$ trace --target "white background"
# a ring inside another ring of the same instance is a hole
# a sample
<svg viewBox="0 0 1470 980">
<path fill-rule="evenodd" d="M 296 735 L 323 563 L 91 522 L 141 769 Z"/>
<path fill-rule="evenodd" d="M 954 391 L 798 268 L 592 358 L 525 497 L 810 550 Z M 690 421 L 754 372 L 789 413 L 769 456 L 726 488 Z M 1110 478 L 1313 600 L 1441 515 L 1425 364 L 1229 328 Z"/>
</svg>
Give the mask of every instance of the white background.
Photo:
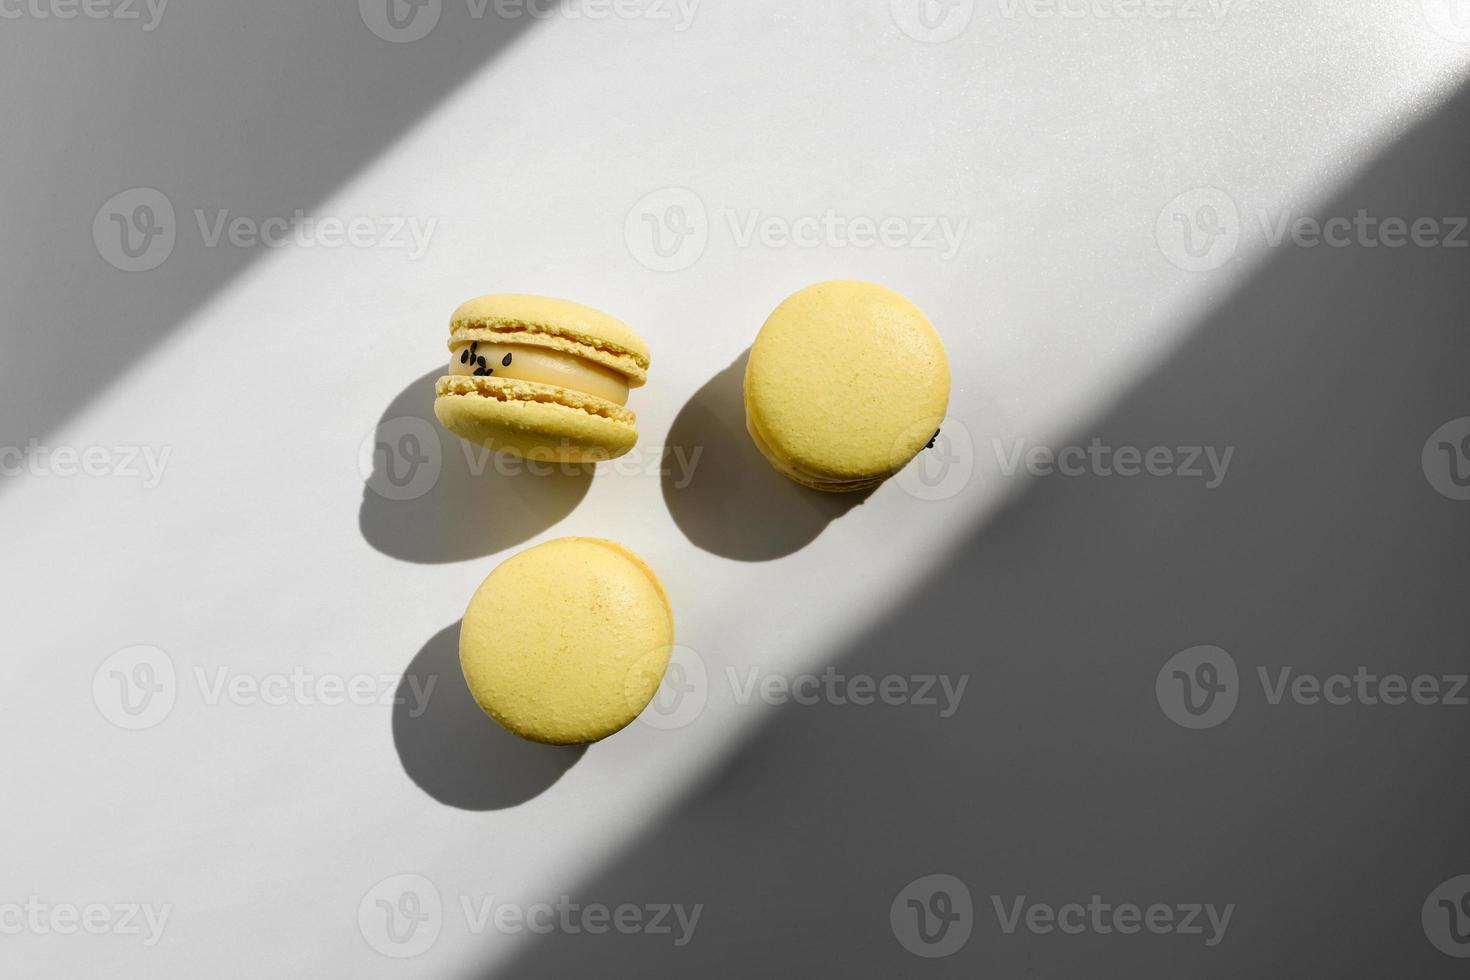
<svg viewBox="0 0 1470 980">
<path fill-rule="evenodd" d="M 472 933 L 459 910 L 462 895 L 530 904 L 571 894 L 740 744 L 769 708 L 735 700 L 725 665 L 818 671 L 847 639 L 904 601 L 912 584 L 1024 483 L 999 474 L 992 440 L 1063 441 L 1151 368 L 1270 251 L 1255 213 L 1308 212 L 1459 86 L 1470 58 L 1470 38 L 1436 30 L 1417 2 L 1237 3 L 1223 20 L 1040 17 L 981 2 L 942 44 L 908 34 L 886 0 L 704 1 L 687 30 L 647 16 L 502 24 L 448 1 L 439 25 L 420 42 L 380 41 L 348 3 L 317 11 L 210 3 L 168 8 L 154 32 L 128 22 L 23 18 L 0 23 L 5 77 L 15 83 L 29 64 L 81 76 L 52 86 L 33 70 L 22 102 L 6 110 L 9 290 L 0 365 L 11 445 L 168 453 L 156 487 L 139 474 L 67 475 L 39 464 L 0 483 L 0 593 L 7 616 L 0 728 L 7 748 L 0 808 L 0 902 L 151 903 L 171 909 L 161 943 L 126 935 L 0 936 L 6 976 L 433 976 L 497 968 L 525 937 Z M 467 478 L 457 441 L 430 443 L 452 485 L 400 506 L 377 498 L 358 463 L 386 412 L 426 417 L 451 309 L 480 292 L 517 291 L 564 296 L 611 312 L 640 330 L 654 352 L 648 386 L 632 395 L 649 470 L 686 403 L 741 356 L 771 308 L 804 284 L 836 277 L 876 279 L 911 296 L 940 328 L 954 369 L 952 452 L 975 469 L 970 480 L 892 482 L 844 514 L 721 462 L 743 439 L 738 411 L 702 416 L 693 429 L 728 490 L 685 503 L 653 473 L 601 472 L 586 490 L 536 476 Z M 497 562 L 523 546 L 565 534 L 611 537 L 638 551 L 665 580 L 680 640 L 709 671 L 708 706 L 684 727 L 638 724 L 564 765 L 502 744 L 457 786 L 526 786 L 497 810 L 436 798 L 400 759 L 390 706 L 208 702 L 219 676 L 367 677 L 388 692 Z M 264 219 L 303 208 L 312 216 L 434 222 L 423 257 L 396 248 L 206 246 L 194 211 Z M 965 230 L 957 255 L 922 247 L 741 244 L 735 231 L 755 214 L 791 222 L 831 210 L 845 217 L 944 219 Z M 381 956 L 359 927 L 359 905 L 381 881 L 401 873 L 427 877 L 445 902 L 439 939 L 417 960 Z M 113 193 L 154 187 L 173 205 L 177 244 L 156 270 L 116 270 L 92 243 L 93 217 Z M 94 678 L 115 653 L 142 644 L 165 652 L 178 685 L 171 711 L 146 730 L 124 730 L 94 698 Z M 1216 270 L 1179 269 L 1179 243 L 1156 233 L 1164 208 L 1195 188 L 1220 188 L 1239 209 L 1240 245 Z M 708 246 L 687 269 L 650 270 L 642 213 L 665 220 L 669 187 L 690 190 Z"/>
</svg>

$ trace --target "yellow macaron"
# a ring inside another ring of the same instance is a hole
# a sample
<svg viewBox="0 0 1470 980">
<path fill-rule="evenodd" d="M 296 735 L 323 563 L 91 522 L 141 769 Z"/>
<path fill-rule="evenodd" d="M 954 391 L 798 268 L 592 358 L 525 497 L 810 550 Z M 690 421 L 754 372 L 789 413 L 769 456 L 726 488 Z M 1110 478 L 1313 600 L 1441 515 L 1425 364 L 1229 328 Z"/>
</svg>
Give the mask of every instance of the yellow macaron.
<svg viewBox="0 0 1470 980">
<path fill-rule="evenodd" d="M 496 567 L 470 601 L 460 631 L 460 661 L 466 681 L 479 707 L 511 732 L 536 742 L 565 745 L 595 742 L 615 733 L 633 721 L 657 692 L 673 650 L 673 620 L 667 597 L 655 573 L 631 551 L 614 542 L 591 538 L 562 538 L 525 550 Z"/>
<path fill-rule="evenodd" d="M 804 486 L 831 493 L 871 489 L 905 466 L 932 441 L 946 414 L 951 384 L 947 355 L 938 333 L 922 311 L 899 293 L 877 284 L 855 281 L 834 281 L 807 287 L 784 301 L 765 323 L 751 349 L 743 386 L 747 426 L 759 450 L 780 472 Z"/>
<path fill-rule="evenodd" d="M 622 321 L 589 307 L 560 299 L 516 294 L 494 294 L 474 299 L 460 306 L 451 317 L 449 372 L 436 383 L 435 415 L 448 430 L 473 443 L 537 460 L 582 463 L 616 458 L 630 451 L 637 442 L 636 415 L 626 407 L 630 389 L 645 385 L 651 356 L 643 339 Z"/>
</svg>

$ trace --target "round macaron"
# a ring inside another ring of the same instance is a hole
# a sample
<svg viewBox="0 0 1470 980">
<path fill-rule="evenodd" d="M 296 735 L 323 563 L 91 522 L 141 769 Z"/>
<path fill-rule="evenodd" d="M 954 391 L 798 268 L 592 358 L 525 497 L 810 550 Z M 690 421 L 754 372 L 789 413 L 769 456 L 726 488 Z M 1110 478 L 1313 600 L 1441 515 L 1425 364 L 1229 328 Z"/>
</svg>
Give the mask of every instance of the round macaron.
<svg viewBox="0 0 1470 980">
<path fill-rule="evenodd" d="M 856 281 L 834 281 L 811 286 L 788 298 L 767 320 L 751 349 L 743 383 L 748 430 L 761 452 L 780 472 L 806 487 L 831 492 L 870 490 L 905 466 L 932 442 L 946 414 L 951 382 L 948 360 L 941 339 L 923 312 L 901 294 L 880 285 Z"/>
<path fill-rule="evenodd" d="M 463 619 L 460 636 L 460 661 L 466 681 L 479 707 L 511 732 L 533 741 L 552 744 L 585 744 L 610 736 L 634 720 L 657 692 L 672 653 L 673 623 L 667 596 L 653 571 L 633 553 L 615 542 L 591 538 L 562 538 L 523 551 L 498 566 L 475 592 Z"/>
<path fill-rule="evenodd" d="M 645 342 L 629 326 L 607 314 L 569 301 L 527 295 L 494 294 L 466 302 L 451 317 L 449 372 L 436 383 L 435 415 L 448 430 L 473 443 L 533 459 L 561 462 L 594 462 L 623 456 L 637 443 L 636 415 L 626 407 L 630 389 L 644 385 L 651 357 Z"/>
</svg>

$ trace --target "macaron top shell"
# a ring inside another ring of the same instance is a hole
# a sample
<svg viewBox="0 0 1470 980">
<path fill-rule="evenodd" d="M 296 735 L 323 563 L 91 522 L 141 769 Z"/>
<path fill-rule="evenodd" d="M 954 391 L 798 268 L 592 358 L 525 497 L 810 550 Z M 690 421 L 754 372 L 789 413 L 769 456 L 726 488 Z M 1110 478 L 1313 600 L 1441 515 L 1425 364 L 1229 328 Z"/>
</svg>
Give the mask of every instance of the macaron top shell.
<svg viewBox="0 0 1470 980">
<path fill-rule="evenodd" d="M 668 600 L 656 576 L 636 555 L 614 542 L 590 538 L 563 538 L 525 550 L 496 567 L 472 598 L 460 629 L 460 661 L 467 683 L 481 709 L 511 731 L 530 740 L 552 744 L 584 744 L 605 738 L 632 722 L 657 692 L 672 651 L 673 623 Z"/>
<path fill-rule="evenodd" d="M 761 451 L 790 478 L 819 489 L 865 489 L 902 468 L 931 441 L 946 412 L 950 390 L 950 366 L 941 339 L 923 312 L 901 294 L 880 285 L 855 281 L 834 281 L 808 287 L 783 302 L 766 322 L 751 349 L 744 387 L 748 426 Z"/>
<path fill-rule="evenodd" d="M 609 314 L 571 301 L 523 294 L 491 294 L 465 302 L 450 317 L 450 345 L 470 341 L 541 346 L 582 357 L 627 376 L 630 388 L 645 385 L 651 355 L 646 343 L 631 327 Z"/>
</svg>

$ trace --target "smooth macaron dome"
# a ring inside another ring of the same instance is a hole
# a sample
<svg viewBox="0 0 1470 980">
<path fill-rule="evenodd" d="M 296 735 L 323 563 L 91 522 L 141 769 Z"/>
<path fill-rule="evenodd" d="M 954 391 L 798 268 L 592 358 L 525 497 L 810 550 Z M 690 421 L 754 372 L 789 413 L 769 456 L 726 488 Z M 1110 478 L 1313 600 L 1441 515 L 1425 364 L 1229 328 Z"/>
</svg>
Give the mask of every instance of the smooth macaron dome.
<svg viewBox="0 0 1470 980">
<path fill-rule="evenodd" d="M 666 594 L 653 571 L 628 549 L 609 540 L 565 537 L 523 551 L 498 566 L 482 584 L 470 602 L 460 630 L 460 661 L 466 681 L 480 708 L 506 728 L 525 739 L 552 744 L 585 744 L 605 738 L 631 723 L 655 695 L 672 653 L 673 620 Z"/>
<path fill-rule="evenodd" d="M 645 384 L 651 356 L 644 341 L 620 319 L 567 300 L 517 294 L 492 294 L 462 304 L 450 318 L 449 371 L 436 385 L 436 417 L 451 431 L 470 442 L 528 457 L 571 462 L 592 462 L 624 455 L 637 442 L 636 415 L 626 407 L 629 390 Z"/>
<path fill-rule="evenodd" d="M 797 482 L 817 490 L 844 492 L 871 489 L 905 466 L 931 442 L 947 411 L 951 380 L 947 355 L 937 331 L 919 308 L 895 291 L 869 282 L 835 281 L 807 287 L 784 301 L 765 323 L 751 349 L 744 382 L 747 425 L 753 440 L 774 467 Z"/>
</svg>

